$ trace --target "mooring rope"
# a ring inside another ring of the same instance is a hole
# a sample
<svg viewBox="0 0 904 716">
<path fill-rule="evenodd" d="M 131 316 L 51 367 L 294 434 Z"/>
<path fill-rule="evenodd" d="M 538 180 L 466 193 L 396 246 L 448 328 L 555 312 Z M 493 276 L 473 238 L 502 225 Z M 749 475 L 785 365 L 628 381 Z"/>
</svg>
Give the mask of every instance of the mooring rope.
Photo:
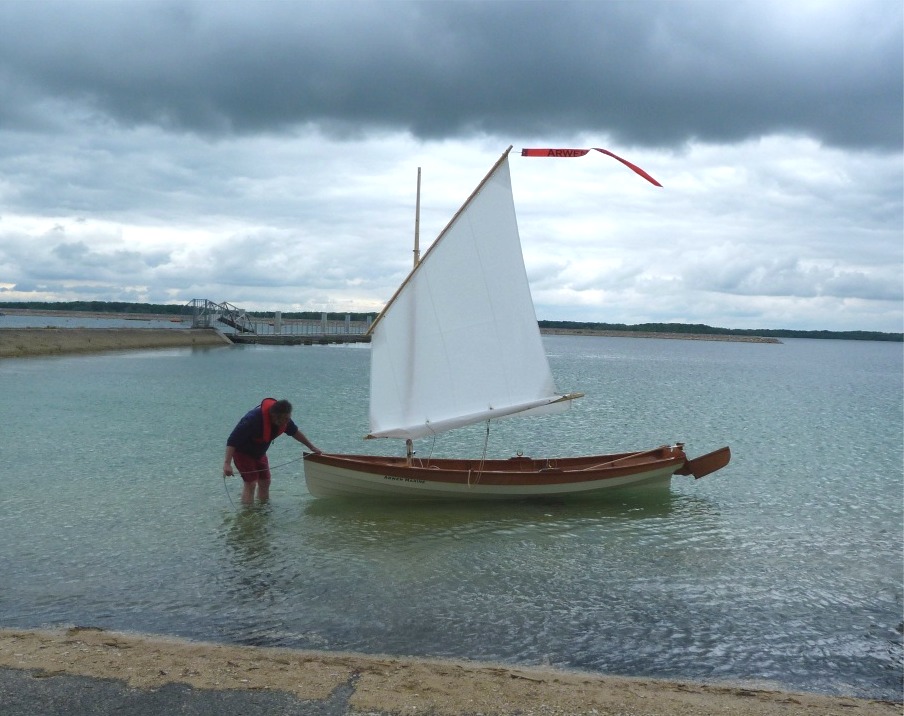
<svg viewBox="0 0 904 716">
<path fill-rule="evenodd" d="M 287 462 L 272 466 L 269 466 L 266 470 L 272 470 L 283 467 L 292 463 L 300 461 L 304 459 L 304 455 L 303 457 L 293 459 Z M 261 470 L 246 471 L 245 474 L 249 474 L 261 472 L 265 472 L 265 469 L 259 469 Z"/>
<path fill-rule="evenodd" d="M 232 506 L 233 510 L 236 510 L 237 508 L 234 502 L 228 489 L 227 481 L 226 479 L 227 477 L 224 473 L 223 478 L 224 489 L 230 502 Z"/>
<path fill-rule="evenodd" d="M 267 469 L 271 471 L 305 459 L 303 455 L 302 457 L 293 459 L 281 464 L 270 466 Z M 237 509 L 229 491 L 227 483 L 227 476 L 223 474 L 224 489 L 230 502 L 232 505 L 233 509 Z M 245 474 L 257 473 L 266 471 L 263 469 L 259 470 L 247 471 Z"/>
</svg>

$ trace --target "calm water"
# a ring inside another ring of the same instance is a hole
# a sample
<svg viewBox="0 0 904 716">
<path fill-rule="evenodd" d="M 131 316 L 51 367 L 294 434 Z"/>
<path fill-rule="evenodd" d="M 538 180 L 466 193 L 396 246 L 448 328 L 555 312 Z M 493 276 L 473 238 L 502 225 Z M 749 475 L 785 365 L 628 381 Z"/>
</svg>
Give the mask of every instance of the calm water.
<svg viewBox="0 0 904 716">
<path fill-rule="evenodd" d="M 790 340 L 781 345 L 577 337 L 545 339 L 559 388 L 588 393 L 568 414 L 542 419 L 501 421 L 490 432 L 487 454 L 563 454 L 644 448 L 683 440 L 692 456 L 730 443 L 735 457 L 729 467 L 700 481 L 676 477 L 669 492 L 621 494 L 610 502 L 395 507 L 314 501 L 305 491 L 297 442 L 283 438 L 274 444 L 272 502 L 263 508 L 237 509 L 239 483 L 220 477 L 225 437 L 242 413 L 268 395 L 296 400 L 296 420 L 325 451 L 400 450 L 394 442 L 365 442 L 369 353 L 367 346 L 251 347 L 0 361 L 0 625 L 19 628 L 78 624 L 234 643 L 491 660 L 655 677 L 754 681 L 793 689 L 900 699 L 902 667 L 902 463 L 902 345 L 889 343 Z M 440 442 L 418 442 L 419 454 L 481 454 L 485 430 L 479 428 Z"/>
</svg>

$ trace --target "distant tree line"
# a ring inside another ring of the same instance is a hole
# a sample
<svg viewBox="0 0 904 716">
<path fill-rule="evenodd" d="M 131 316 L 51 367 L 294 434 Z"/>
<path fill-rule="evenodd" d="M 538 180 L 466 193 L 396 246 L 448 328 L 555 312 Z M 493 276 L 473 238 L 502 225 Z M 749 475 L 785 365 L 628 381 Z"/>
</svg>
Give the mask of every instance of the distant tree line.
<svg viewBox="0 0 904 716">
<path fill-rule="evenodd" d="M 67 311 L 101 313 L 131 314 L 190 315 L 192 310 L 190 304 L 164 304 L 100 301 L 45 302 L 38 301 L 23 301 L 19 302 L 0 302 L 0 308 L 54 311 Z M 345 313 L 327 312 L 327 320 L 344 320 L 347 314 L 354 321 L 367 321 L 374 317 L 374 313 Z M 308 311 L 304 312 L 282 312 L 283 319 L 300 319 L 321 320 L 323 312 Z M 247 316 L 264 318 L 273 316 L 273 312 L 246 311 Z"/>
<path fill-rule="evenodd" d="M 834 331 L 820 330 L 816 331 L 781 329 L 732 329 L 713 327 L 703 324 L 663 323 L 648 323 L 632 325 L 620 324 L 562 321 L 543 321 L 538 322 L 541 328 L 557 329 L 607 331 L 646 333 L 657 333 L 752 336 L 782 338 L 837 339 L 848 340 L 895 341 L 900 342 L 904 341 L 904 334 L 872 331 Z"/>
<path fill-rule="evenodd" d="M 764 337 L 888 341 L 904 342 L 904 334 L 872 331 L 814 331 L 779 329 L 729 329 L 709 326 L 701 324 L 665 323 L 648 323 L 631 325 L 606 323 L 543 320 L 538 322 L 540 328 L 574 330 L 615 331 L 622 332 L 754 336 Z M 21 302 L 0 302 L 0 308 L 104 313 L 135 314 L 184 315 L 191 312 L 190 305 L 140 303 L 105 301 L 86 301 L 54 302 L 25 301 Z M 327 312 L 327 320 L 343 320 L 347 314 L 353 321 L 367 321 L 373 318 L 374 313 L 349 313 Z M 300 319 L 319 320 L 324 313 L 315 311 L 299 312 L 282 312 L 283 319 Z M 273 315 L 273 312 L 247 311 L 248 316 L 265 318 Z"/>
<path fill-rule="evenodd" d="M 104 313 L 141 314 L 165 314 L 180 315 L 190 311 L 185 305 L 98 301 L 43 302 L 39 301 L 22 301 L 20 302 L 0 302 L 0 311 L 4 308 L 55 311 L 70 311 Z"/>
</svg>

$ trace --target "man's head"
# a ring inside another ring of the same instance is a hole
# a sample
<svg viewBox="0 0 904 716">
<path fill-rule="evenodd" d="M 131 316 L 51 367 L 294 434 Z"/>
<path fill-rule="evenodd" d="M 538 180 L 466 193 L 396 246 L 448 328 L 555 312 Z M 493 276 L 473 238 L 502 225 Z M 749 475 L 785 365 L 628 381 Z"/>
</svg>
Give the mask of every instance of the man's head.
<svg viewBox="0 0 904 716">
<path fill-rule="evenodd" d="M 292 409 L 292 404 L 287 400 L 283 399 L 281 400 L 277 400 L 271 407 L 269 412 L 272 424 L 278 427 L 286 425 L 291 417 Z"/>
</svg>

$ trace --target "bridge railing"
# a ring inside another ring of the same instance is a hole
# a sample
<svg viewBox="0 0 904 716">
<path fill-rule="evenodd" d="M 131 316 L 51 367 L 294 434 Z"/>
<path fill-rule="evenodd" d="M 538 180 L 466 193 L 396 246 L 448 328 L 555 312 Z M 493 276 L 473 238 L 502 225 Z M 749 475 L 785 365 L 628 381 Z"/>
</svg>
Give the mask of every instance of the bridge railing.
<svg viewBox="0 0 904 716">
<path fill-rule="evenodd" d="M 255 333 L 254 323 L 250 320 L 245 311 L 226 302 L 218 303 L 205 299 L 194 299 L 187 304 L 191 307 L 193 328 L 206 328 L 215 327 L 215 323 L 221 323 L 231 327 L 241 333 Z"/>
<path fill-rule="evenodd" d="M 318 336 L 365 335 L 373 320 L 352 320 L 349 313 L 341 320 L 329 319 L 326 312 L 322 313 L 320 319 L 305 319 L 283 318 L 281 312 L 275 312 L 271 317 L 249 316 L 246 311 L 226 302 L 219 303 L 205 299 L 194 299 L 187 305 L 191 307 L 192 328 L 206 328 L 228 326 L 238 333 L 255 335 Z"/>
</svg>

